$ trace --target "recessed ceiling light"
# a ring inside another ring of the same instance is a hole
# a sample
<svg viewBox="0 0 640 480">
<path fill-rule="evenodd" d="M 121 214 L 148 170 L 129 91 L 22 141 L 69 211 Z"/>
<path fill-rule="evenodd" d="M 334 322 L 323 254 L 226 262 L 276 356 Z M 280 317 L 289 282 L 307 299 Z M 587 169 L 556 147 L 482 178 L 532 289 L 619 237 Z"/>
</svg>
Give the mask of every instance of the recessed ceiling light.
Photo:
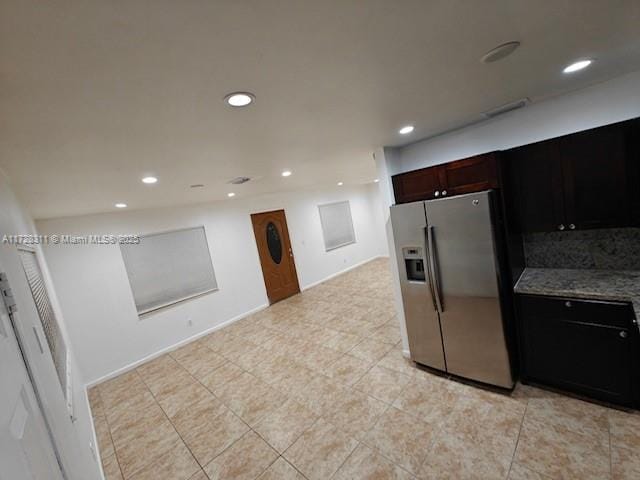
<svg viewBox="0 0 640 480">
<path fill-rule="evenodd" d="M 589 66 L 592 62 L 593 61 L 589 59 L 585 59 L 583 60 L 577 61 L 569 65 L 563 69 L 563 73 L 573 73 L 581 70 Z"/>
<path fill-rule="evenodd" d="M 375 183 L 379 183 L 379 179 L 375 179 L 374 182 Z"/>
<path fill-rule="evenodd" d="M 288 170 L 286 170 L 281 173 L 281 175 L 284 177 L 288 177 L 292 175 L 292 172 Z"/>
<path fill-rule="evenodd" d="M 409 125 L 402 127 L 399 131 L 400 134 L 405 135 L 410 133 L 413 132 L 415 126 Z"/>
<path fill-rule="evenodd" d="M 115 206 L 117 208 L 126 208 L 127 206 L 127 204 L 125 203 L 116 203 Z"/>
<path fill-rule="evenodd" d="M 225 96 L 225 100 L 227 104 L 233 107 L 244 107 L 250 105 L 254 101 L 255 97 L 254 95 L 248 92 L 234 92 Z"/>
<path fill-rule="evenodd" d="M 234 197 L 235 195 L 235 193 L 234 192 L 230 192 L 226 195 L 229 197 Z"/>
<path fill-rule="evenodd" d="M 337 185 L 339 186 L 343 186 L 343 182 L 338 182 Z"/>
<path fill-rule="evenodd" d="M 157 182 L 158 180 L 157 178 L 152 176 L 150 176 L 142 178 L 142 182 L 146 184 L 153 184 Z"/>
</svg>

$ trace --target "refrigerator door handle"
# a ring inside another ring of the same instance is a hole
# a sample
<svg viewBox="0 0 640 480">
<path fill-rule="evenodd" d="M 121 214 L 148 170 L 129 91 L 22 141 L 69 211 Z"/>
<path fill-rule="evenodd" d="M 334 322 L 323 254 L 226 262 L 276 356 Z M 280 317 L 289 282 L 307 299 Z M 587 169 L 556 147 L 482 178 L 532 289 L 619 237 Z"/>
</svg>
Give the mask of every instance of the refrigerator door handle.
<svg viewBox="0 0 640 480">
<path fill-rule="evenodd" d="M 441 297 L 441 292 L 435 255 L 434 226 L 427 226 L 427 235 L 429 262 L 430 272 L 430 276 L 433 280 L 433 289 L 435 294 L 434 296 L 436 305 L 439 312 L 444 312 L 443 303 Z"/>
<path fill-rule="evenodd" d="M 431 254 L 427 252 L 427 258 L 425 258 L 425 262 L 427 266 L 426 270 L 427 276 L 427 281 L 431 295 L 434 310 L 438 312 L 438 308 L 436 302 L 436 298 L 430 263 L 431 265 Z M 430 246 L 428 238 L 429 237 L 428 230 L 428 226 L 423 227 L 425 242 L 425 251 L 430 253 Z"/>
</svg>

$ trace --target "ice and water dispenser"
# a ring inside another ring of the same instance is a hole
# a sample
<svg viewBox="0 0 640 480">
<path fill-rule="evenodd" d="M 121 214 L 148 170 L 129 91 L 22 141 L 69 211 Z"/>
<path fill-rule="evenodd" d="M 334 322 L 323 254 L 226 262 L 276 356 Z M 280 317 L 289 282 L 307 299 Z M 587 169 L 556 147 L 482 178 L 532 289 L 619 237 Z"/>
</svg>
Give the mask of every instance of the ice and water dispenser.
<svg viewBox="0 0 640 480">
<path fill-rule="evenodd" d="M 404 247 L 402 251 L 406 270 L 407 280 L 417 282 L 425 282 L 426 279 L 425 274 L 425 269 L 423 251 L 422 247 Z"/>
</svg>

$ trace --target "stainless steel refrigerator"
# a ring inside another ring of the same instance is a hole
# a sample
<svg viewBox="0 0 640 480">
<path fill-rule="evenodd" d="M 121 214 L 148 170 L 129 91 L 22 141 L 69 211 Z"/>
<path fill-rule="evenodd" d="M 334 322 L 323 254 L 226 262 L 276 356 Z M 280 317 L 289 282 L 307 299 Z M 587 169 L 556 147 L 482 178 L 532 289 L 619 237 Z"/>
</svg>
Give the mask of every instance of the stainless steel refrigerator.
<svg viewBox="0 0 640 480">
<path fill-rule="evenodd" d="M 506 333 L 503 296 L 508 288 L 501 255 L 499 232 L 499 210 L 493 190 L 452 197 L 391 206 L 391 217 L 411 358 L 417 363 L 459 376 L 505 388 L 512 388 L 514 384 Z"/>
</svg>

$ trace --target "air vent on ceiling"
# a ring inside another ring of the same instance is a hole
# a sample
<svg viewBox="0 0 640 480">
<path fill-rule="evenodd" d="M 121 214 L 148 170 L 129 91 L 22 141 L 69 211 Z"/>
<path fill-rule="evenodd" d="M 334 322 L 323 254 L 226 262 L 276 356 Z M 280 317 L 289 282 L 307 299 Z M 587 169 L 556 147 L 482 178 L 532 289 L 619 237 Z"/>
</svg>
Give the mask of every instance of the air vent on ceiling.
<svg viewBox="0 0 640 480">
<path fill-rule="evenodd" d="M 530 98 L 524 98 L 519 100 L 505 104 L 496 108 L 483 112 L 482 115 L 486 118 L 492 118 L 505 113 L 521 108 L 525 106 L 530 102 Z"/>
<path fill-rule="evenodd" d="M 243 184 L 250 181 L 252 179 L 248 177 L 244 177 L 240 176 L 232 179 L 227 183 L 237 185 Z"/>
<path fill-rule="evenodd" d="M 520 46 L 520 42 L 516 41 L 510 41 L 494 48 L 488 52 L 484 54 L 481 58 L 481 62 L 486 63 L 490 63 L 498 61 L 504 58 L 512 53 Z"/>
</svg>

